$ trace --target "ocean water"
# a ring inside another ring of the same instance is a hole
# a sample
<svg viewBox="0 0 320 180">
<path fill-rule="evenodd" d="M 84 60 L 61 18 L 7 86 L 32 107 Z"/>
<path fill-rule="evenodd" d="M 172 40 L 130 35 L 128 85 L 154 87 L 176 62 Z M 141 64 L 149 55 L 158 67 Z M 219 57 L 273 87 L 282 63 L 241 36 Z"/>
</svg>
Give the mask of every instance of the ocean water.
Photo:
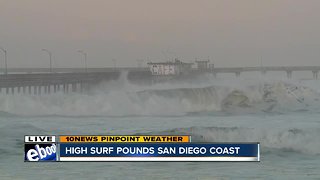
<svg viewBox="0 0 320 180">
<path fill-rule="evenodd" d="M 196 81 L 176 83 L 164 83 L 147 86 L 138 86 L 127 82 L 125 78 L 103 84 L 86 94 L 71 93 L 67 94 L 60 93 L 49 95 L 36 96 L 30 95 L 0 95 L 0 179 L 320 179 L 320 82 L 315 80 L 303 81 L 270 80 L 266 79 L 215 79 L 208 77 L 204 77 Z M 29 163 L 23 162 L 23 136 L 30 134 L 77 135 L 75 134 L 96 135 L 147 134 L 191 134 L 193 141 L 216 142 L 261 142 L 261 162 L 103 162 Z"/>
</svg>

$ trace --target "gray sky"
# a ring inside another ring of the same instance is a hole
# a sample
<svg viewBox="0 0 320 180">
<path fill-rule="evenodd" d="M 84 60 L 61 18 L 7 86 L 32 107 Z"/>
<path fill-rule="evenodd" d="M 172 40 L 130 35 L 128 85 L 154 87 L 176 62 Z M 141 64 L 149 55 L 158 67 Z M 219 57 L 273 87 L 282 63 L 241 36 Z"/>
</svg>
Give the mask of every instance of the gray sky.
<svg viewBox="0 0 320 180">
<path fill-rule="evenodd" d="M 88 53 L 88 63 L 90 67 L 112 66 L 112 58 L 116 59 L 119 66 L 136 66 L 136 59 L 144 59 L 148 58 L 153 61 L 160 61 L 165 60 L 165 55 L 170 58 L 177 56 L 184 61 L 193 61 L 195 57 L 213 59 L 217 66 L 260 66 L 260 59 L 262 55 L 263 65 L 320 65 L 320 0 L 314 0 L 0 0 L 0 45 L 8 50 L 8 67 L 48 67 L 48 56 L 40 49 L 45 48 L 53 52 L 54 58 L 54 67 L 79 67 L 84 65 L 78 50 L 82 49 Z M 3 65 L 3 53 L 0 54 L 1 65 Z"/>
</svg>

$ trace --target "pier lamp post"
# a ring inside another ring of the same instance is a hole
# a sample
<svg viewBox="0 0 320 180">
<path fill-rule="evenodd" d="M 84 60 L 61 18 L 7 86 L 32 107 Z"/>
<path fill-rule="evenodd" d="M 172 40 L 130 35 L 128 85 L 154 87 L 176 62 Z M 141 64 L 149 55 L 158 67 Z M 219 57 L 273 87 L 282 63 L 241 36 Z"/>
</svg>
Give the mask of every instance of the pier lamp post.
<svg viewBox="0 0 320 180">
<path fill-rule="evenodd" d="M 84 56 L 85 64 L 85 71 L 87 74 L 87 53 L 82 50 L 77 51 L 80 53 Z"/>
<path fill-rule="evenodd" d="M 5 74 L 6 76 L 8 72 L 7 69 L 7 50 L 1 47 L 0 48 L 4 53 L 5 69 Z"/>
<path fill-rule="evenodd" d="M 52 73 L 52 54 L 49 50 L 45 49 L 42 49 L 42 51 L 47 52 L 49 56 L 50 68 L 50 73 Z"/>
</svg>

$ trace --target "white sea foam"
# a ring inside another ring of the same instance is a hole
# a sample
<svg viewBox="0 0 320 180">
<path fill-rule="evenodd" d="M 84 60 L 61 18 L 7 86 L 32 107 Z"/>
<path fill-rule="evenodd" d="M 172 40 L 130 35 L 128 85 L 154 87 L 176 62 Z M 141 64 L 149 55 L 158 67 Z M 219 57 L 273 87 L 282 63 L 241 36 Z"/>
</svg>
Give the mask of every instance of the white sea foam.
<svg viewBox="0 0 320 180">
<path fill-rule="evenodd" d="M 188 113 L 201 112 L 217 112 L 222 111 L 230 113 L 245 112 L 245 113 L 270 112 L 301 111 L 318 111 L 320 103 L 318 89 L 309 87 L 300 83 L 296 82 L 270 81 L 266 80 L 263 82 L 257 80 L 244 81 L 246 80 L 228 80 L 210 79 L 210 81 L 203 81 L 199 80 L 194 83 L 183 83 L 172 84 L 168 83 L 158 84 L 151 86 L 139 86 L 130 84 L 123 75 L 119 80 L 102 84 L 87 94 L 71 93 L 67 94 L 59 93 L 48 95 L 0 95 L 0 111 L 20 115 L 55 115 L 78 116 L 117 116 L 140 115 L 183 115 Z"/>
</svg>

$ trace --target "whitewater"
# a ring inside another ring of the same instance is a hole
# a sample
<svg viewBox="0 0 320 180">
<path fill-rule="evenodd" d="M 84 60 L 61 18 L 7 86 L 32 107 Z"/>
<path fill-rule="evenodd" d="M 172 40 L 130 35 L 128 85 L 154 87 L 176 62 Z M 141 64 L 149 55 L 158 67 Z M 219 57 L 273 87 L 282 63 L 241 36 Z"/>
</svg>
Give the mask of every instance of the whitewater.
<svg viewBox="0 0 320 180">
<path fill-rule="evenodd" d="M 101 84 L 87 93 L 71 93 L 67 94 L 59 93 L 48 95 L 25 95 L 21 94 L 11 95 L 0 94 L 0 179 L 320 179 L 320 81 L 314 80 L 278 80 L 262 78 L 252 79 L 232 79 L 214 78 L 209 75 L 190 81 L 158 83 L 151 85 L 138 85 L 128 82 L 126 73 L 117 80 Z M 29 163 L 23 162 L 23 135 L 38 135 L 44 135 L 124 135 L 136 135 L 140 134 L 153 135 L 173 135 L 190 134 L 193 141 L 202 142 L 261 142 L 261 162 L 138 162 L 113 162 L 35 163 Z"/>
</svg>

